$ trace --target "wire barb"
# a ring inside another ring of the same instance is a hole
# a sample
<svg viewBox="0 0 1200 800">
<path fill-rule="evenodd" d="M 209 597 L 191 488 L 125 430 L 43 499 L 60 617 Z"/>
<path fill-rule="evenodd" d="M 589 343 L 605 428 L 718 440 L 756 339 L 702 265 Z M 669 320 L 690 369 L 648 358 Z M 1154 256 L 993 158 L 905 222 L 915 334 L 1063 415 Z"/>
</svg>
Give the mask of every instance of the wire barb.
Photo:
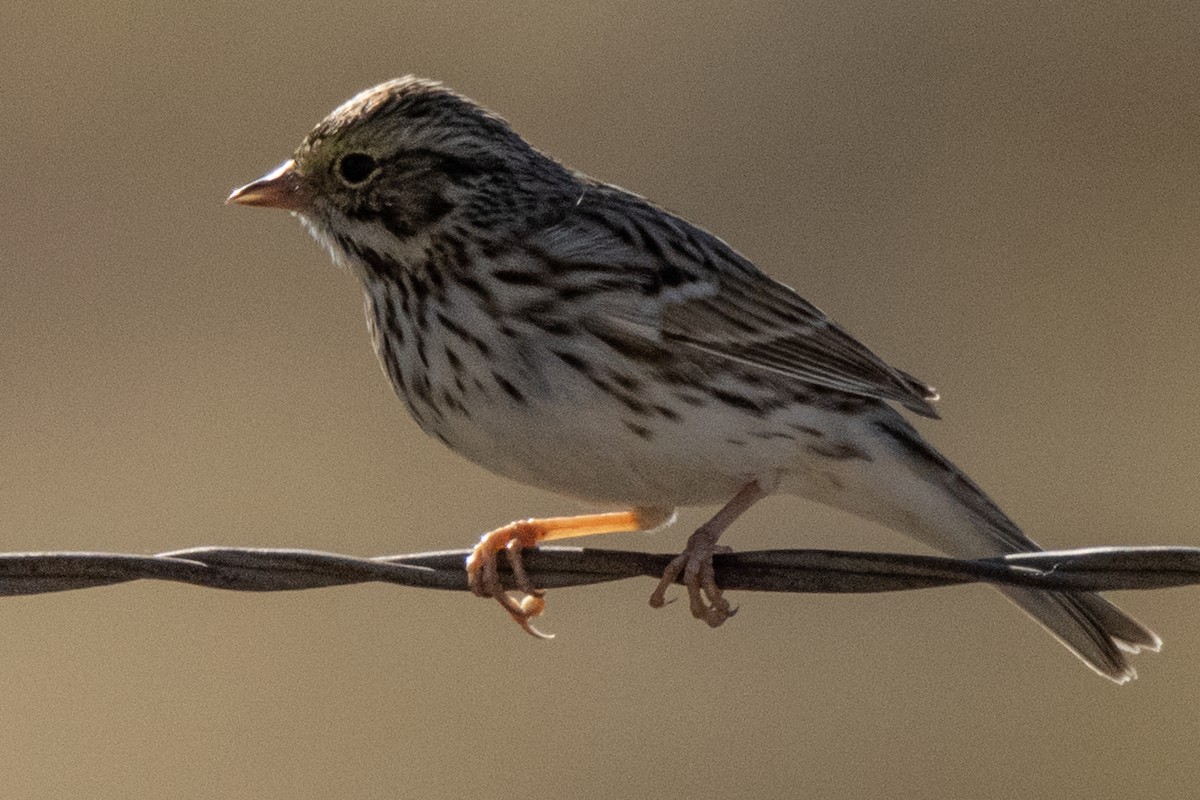
<svg viewBox="0 0 1200 800">
<path fill-rule="evenodd" d="M 909 590 L 978 582 L 1032 587 L 1046 590 L 1097 591 L 1165 588 L 1200 584 L 1200 547 L 1105 547 L 1022 554 L 971 560 L 919 555 L 821 550 L 775 550 L 719 554 L 713 558 L 718 586 L 728 590 L 815 593 L 858 593 Z M 307 550 L 224 547 L 200 547 L 149 555 L 80 552 L 0 553 L 0 596 L 28 595 L 88 588 L 145 579 L 166 580 L 235 591 L 284 591 L 377 582 L 424 588 L 467 591 L 465 565 L 468 549 L 366 558 Z M 533 584 L 544 589 L 586 585 L 643 576 L 658 579 L 675 555 L 565 547 L 542 547 L 525 552 L 525 568 Z M 515 585 L 511 569 L 501 570 L 504 585 Z"/>
</svg>

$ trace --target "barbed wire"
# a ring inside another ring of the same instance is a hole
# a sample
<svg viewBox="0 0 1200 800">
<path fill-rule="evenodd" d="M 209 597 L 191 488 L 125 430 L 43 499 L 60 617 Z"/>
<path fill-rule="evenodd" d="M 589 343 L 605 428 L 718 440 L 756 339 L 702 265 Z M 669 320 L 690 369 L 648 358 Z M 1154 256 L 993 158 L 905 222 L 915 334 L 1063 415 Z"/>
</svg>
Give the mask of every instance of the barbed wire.
<svg viewBox="0 0 1200 800">
<path fill-rule="evenodd" d="M 1049 590 L 1102 591 L 1128 589 L 1157 589 L 1200 584 L 1200 547 L 1102 547 L 962 560 L 936 556 L 824 550 L 773 550 L 721 554 L 713 557 L 717 583 L 728 590 L 812 593 L 861 593 L 908 590 L 977 582 L 1025 586 Z M 309 550 L 232 547 L 199 547 L 148 555 L 89 552 L 41 552 L 0 554 L 0 596 L 31 595 L 154 579 L 236 591 L 286 591 L 375 582 L 444 590 L 468 590 L 464 565 L 469 549 L 364 558 Z M 559 546 L 538 548 L 524 553 L 526 569 L 534 585 L 546 589 L 594 584 L 643 576 L 657 579 L 675 555 Z M 511 573 L 502 564 L 501 579 L 511 586 Z"/>
</svg>

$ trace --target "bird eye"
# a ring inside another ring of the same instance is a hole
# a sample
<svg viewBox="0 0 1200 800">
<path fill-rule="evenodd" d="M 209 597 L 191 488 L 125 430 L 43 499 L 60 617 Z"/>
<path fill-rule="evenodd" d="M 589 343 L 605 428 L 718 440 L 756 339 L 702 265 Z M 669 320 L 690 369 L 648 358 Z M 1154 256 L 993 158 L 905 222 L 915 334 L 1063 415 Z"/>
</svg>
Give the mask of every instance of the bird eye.
<svg viewBox="0 0 1200 800">
<path fill-rule="evenodd" d="M 347 154 L 339 160 L 337 169 L 342 179 L 350 185 L 358 185 L 367 180 L 376 170 L 378 166 L 376 160 L 369 155 L 355 152 Z"/>
</svg>

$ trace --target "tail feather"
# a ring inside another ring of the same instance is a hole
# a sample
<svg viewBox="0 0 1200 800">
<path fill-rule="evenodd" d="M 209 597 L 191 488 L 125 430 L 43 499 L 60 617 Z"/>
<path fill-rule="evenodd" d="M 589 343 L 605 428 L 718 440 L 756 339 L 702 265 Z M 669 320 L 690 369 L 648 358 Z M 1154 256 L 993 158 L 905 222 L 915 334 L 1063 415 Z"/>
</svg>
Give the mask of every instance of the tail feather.
<svg viewBox="0 0 1200 800">
<path fill-rule="evenodd" d="M 1001 591 L 1040 623 L 1086 664 L 1099 674 L 1121 684 L 1136 677 L 1136 671 L 1129 662 L 1129 655 L 1145 650 L 1158 651 L 1162 645 L 1159 637 L 1101 596 L 1093 593 L 1062 593 L 1004 586 Z"/>
<path fill-rule="evenodd" d="M 874 450 L 871 463 L 863 465 L 872 475 L 859 484 L 860 492 L 842 496 L 833 503 L 888 525 L 956 557 L 975 558 L 1041 550 L 963 472 L 929 445 L 899 414 L 888 409 L 872 423 L 886 447 Z M 1137 676 L 1127 657 L 1144 649 L 1158 652 L 1161 638 L 1098 594 L 1077 592 L 1054 592 L 1018 587 L 1002 587 L 1001 591 L 1040 623 L 1096 672 L 1120 684 Z"/>
</svg>

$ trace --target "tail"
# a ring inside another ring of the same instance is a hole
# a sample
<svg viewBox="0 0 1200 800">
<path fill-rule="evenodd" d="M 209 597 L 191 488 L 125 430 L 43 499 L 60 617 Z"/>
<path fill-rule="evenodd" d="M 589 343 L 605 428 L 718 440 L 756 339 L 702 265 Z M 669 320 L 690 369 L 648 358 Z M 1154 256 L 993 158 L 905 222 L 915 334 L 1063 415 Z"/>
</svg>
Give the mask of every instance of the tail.
<svg viewBox="0 0 1200 800">
<path fill-rule="evenodd" d="M 870 463 L 859 462 L 866 473 L 858 491 L 841 496 L 833 503 L 908 534 L 957 558 L 975 558 L 1041 550 L 966 475 L 927 443 L 901 416 L 889 409 L 868 423 L 873 429 Z M 1056 592 L 1014 587 L 1000 587 L 1000 591 L 1031 615 L 1096 672 L 1120 684 L 1137 676 L 1127 657 L 1144 649 L 1159 651 L 1162 639 L 1097 593 Z"/>
<path fill-rule="evenodd" d="M 1062 593 L 1005 587 L 1000 590 L 1033 617 L 1098 674 L 1122 684 L 1138 676 L 1127 657 L 1146 649 L 1157 652 L 1161 647 L 1161 638 L 1100 595 L 1093 593 Z"/>
</svg>

